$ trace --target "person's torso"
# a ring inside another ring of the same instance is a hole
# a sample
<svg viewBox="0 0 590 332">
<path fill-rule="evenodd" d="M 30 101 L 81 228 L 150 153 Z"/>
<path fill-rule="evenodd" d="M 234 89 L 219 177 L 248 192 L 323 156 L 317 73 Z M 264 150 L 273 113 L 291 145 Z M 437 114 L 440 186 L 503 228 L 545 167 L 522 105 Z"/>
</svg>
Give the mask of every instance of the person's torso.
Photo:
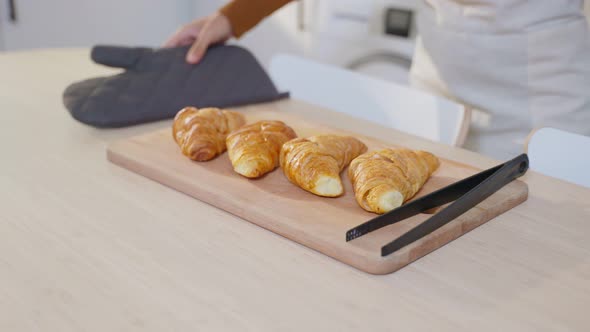
<svg viewBox="0 0 590 332">
<path fill-rule="evenodd" d="M 557 24 L 565 20 L 569 20 L 573 17 L 583 18 L 583 0 L 424 0 L 424 4 L 432 9 L 436 17 L 437 26 L 448 29 L 454 29 L 462 32 L 485 33 L 519 33 Z"/>
<path fill-rule="evenodd" d="M 528 131 L 535 127 L 548 125 L 576 132 L 584 133 L 590 129 L 590 36 L 587 23 L 582 11 L 582 0 L 425 0 L 419 16 L 418 27 L 420 35 L 412 68 L 412 80 L 432 91 L 457 100 L 487 113 L 486 121 L 473 125 L 471 138 L 478 139 L 487 135 L 487 142 L 478 142 L 473 148 L 486 151 L 487 146 L 494 148 L 494 138 L 502 137 L 506 140 L 522 142 Z"/>
</svg>

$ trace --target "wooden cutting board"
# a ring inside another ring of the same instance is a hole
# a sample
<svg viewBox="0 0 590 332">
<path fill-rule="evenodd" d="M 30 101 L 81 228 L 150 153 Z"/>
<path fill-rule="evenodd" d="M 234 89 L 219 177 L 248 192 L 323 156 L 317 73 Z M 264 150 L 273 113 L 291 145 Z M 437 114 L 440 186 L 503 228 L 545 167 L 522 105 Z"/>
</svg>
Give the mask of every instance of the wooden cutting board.
<svg viewBox="0 0 590 332">
<path fill-rule="evenodd" d="M 172 137 L 171 129 L 165 129 L 117 142 L 108 147 L 107 154 L 109 161 L 238 216 L 253 223 L 366 272 L 374 274 L 387 274 L 393 272 L 455 239 L 526 200 L 528 195 L 528 186 L 520 181 L 514 181 L 460 217 L 418 241 L 386 257 L 381 257 L 379 248 L 428 218 L 428 214 L 421 214 L 396 224 L 388 226 L 350 242 L 345 242 L 345 231 L 377 216 L 360 208 L 356 203 L 350 182 L 344 170 L 342 174 L 346 193 L 338 198 L 322 198 L 309 193 L 291 184 L 279 169 L 259 179 L 251 180 L 234 173 L 226 152 L 210 162 L 194 162 L 183 156 Z M 345 132 L 308 122 L 291 114 L 265 111 L 247 111 L 248 122 L 265 119 L 284 120 L 302 137 L 323 133 L 352 134 Z M 441 165 L 417 196 L 424 195 L 481 170 L 453 161 L 441 159 Z M 371 150 L 396 145 L 367 137 L 351 134 L 363 141 Z"/>
</svg>

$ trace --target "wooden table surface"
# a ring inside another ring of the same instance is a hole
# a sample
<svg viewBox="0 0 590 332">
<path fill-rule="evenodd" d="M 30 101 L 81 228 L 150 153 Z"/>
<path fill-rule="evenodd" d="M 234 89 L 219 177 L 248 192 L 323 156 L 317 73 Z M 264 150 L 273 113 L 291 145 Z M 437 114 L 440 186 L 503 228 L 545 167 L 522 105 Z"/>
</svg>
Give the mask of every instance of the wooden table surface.
<svg viewBox="0 0 590 332">
<path fill-rule="evenodd" d="M 528 201 L 392 275 L 378 276 L 366 274 L 217 209 L 107 162 L 104 149 L 112 141 L 171 125 L 169 121 L 117 130 L 97 130 L 73 121 L 61 103 L 61 93 L 69 82 L 113 71 L 90 64 L 87 50 L 45 50 L 0 54 L 0 162 L 0 331 L 201 331 L 222 330 L 415 331 L 590 330 L 590 190 L 531 172 L 523 178 L 531 190 Z M 485 168 L 498 163 L 481 155 L 424 140 L 292 100 L 257 107 L 301 114 L 322 123 L 412 147 L 426 149 L 444 157 Z"/>
</svg>

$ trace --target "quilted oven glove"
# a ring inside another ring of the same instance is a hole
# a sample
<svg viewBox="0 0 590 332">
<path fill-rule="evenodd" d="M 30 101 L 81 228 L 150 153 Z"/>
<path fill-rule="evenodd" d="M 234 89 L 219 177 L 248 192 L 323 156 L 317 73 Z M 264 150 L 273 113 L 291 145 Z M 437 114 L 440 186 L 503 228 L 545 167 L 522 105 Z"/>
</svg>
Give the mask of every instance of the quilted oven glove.
<svg viewBox="0 0 590 332">
<path fill-rule="evenodd" d="M 184 106 L 209 107 L 229 107 L 276 100 L 282 98 L 288 97 L 288 93 L 280 93 L 259 63 L 250 52 L 240 47 L 223 45 L 212 47 L 198 65 L 192 65 L 185 62 L 185 57 L 188 47 L 169 48 L 165 49 L 133 48 L 110 46 L 96 46 L 92 49 L 91 58 L 96 63 L 126 69 L 122 73 L 111 76 L 94 78 L 75 83 L 67 87 L 63 95 L 63 102 L 73 117 L 79 121 L 95 127 L 121 127 L 171 118 Z"/>
</svg>

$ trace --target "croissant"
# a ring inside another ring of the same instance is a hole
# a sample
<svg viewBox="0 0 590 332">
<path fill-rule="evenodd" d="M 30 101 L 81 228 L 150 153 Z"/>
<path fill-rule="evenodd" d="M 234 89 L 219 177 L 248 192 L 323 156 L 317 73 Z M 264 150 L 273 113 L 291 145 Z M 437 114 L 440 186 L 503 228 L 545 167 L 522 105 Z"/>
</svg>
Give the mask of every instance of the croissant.
<svg viewBox="0 0 590 332">
<path fill-rule="evenodd" d="M 273 170 L 279 166 L 279 156 L 281 148 L 285 142 L 297 137 L 294 130 L 281 121 L 260 121 L 258 122 L 244 126 L 228 135 L 226 139 L 228 154 L 234 169 L 238 173 L 249 178 L 257 178 Z"/>
<path fill-rule="evenodd" d="M 307 138 L 298 138 L 285 143 L 281 149 L 280 164 L 285 174 L 290 181 L 303 189 L 320 196 L 335 197 L 343 194 L 343 187 L 339 173 L 355 158 L 368 148 L 360 141 L 353 137 L 330 135 L 321 135 Z"/>
<path fill-rule="evenodd" d="M 245 122 L 244 117 L 239 113 L 213 108 L 208 108 L 198 109 L 194 107 L 185 107 L 176 114 L 173 125 L 173 137 L 181 149 L 182 153 L 193 160 L 200 161 L 207 161 L 212 159 L 226 150 L 225 138 L 228 134 L 242 126 Z"/>
<path fill-rule="evenodd" d="M 352 161 L 349 168 L 348 173 L 352 183 L 357 202 L 363 209 L 380 214 L 387 212 L 401 205 L 416 194 L 432 174 L 439 166 L 439 159 L 432 154 L 424 151 L 414 151 L 406 149 L 386 149 L 363 154 Z"/>
</svg>

